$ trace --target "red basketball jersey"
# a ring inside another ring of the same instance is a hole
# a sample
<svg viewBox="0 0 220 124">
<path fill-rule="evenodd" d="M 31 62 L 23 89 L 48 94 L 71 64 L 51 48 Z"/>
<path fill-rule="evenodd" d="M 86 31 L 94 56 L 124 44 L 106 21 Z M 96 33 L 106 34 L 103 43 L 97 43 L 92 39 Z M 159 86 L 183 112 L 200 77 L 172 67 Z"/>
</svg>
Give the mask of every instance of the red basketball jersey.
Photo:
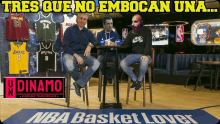
<svg viewBox="0 0 220 124">
<path fill-rule="evenodd" d="M 19 13 L 21 14 L 17 15 L 11 12 L 11 9 L 10 11 L 10 15 L 6 20 L 5 18 L 6 34 L 6 39 L 9 40 L 13 40 L 28 41 L 29 39 L 28 26 L 29 28 L 28 23 L 28 22 L 24 17 L 24 13 Z"/>
</svg>

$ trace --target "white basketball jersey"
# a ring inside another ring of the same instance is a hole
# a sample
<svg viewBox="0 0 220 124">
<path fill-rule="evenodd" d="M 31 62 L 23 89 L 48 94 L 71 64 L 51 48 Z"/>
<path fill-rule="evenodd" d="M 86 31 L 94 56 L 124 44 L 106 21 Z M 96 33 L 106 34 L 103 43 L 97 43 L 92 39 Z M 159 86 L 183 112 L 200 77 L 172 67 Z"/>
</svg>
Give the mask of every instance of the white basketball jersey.
<svg viewBox="0 0 220 124">
<path fill-rule="evenodd" d="M 75 11 L 75 2 L 76 1 L 72 0 L 72 3 L 70 7 L 72 8 L 72 13 L 76 12 Z"/>
<path fill-rule="evenodd" d="M 45 0 L 37 0 L 39 1 L 39 5 L 41 9 L 42 8 L 43 2 Z"/>
<path fill-rule="evenodd" d="M 63 40 L 64 34 L 66 29 L 69 27 L 74 25 L 75 23 L 76 25 L 76 15 L 75 15 L 72 17 L 68 17 L 67 14 L 64 14 L 64 22 L 61 23 L 61 38 L 63 42 Z"/>
</svg>

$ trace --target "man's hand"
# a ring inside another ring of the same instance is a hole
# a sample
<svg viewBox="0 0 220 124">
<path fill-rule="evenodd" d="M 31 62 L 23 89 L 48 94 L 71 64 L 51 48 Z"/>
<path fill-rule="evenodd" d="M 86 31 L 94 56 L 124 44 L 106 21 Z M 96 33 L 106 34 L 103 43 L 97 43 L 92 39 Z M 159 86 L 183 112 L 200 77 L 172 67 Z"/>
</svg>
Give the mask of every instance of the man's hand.
<svg viewBox="0 0 220 124">
<path fill-rule="evenodd" d="M 91 51 L 91 46 L 87 46 L 87 47 L 84 53 L 84 56 L 89 56 Z"/>
<path fill-rule="evenodd" d="M 105 46 L 114 46 L 115 44 L 115 43 L 110 41 L 110 44 L 107 43 L 109 42 L 105 42 Z"/>
<path fill-rule="evenodd" d="M 74 54 L 74 56 L 77 60 L 78 64 L 83 64 L 84 62 L 83 58 L 80 56 L 76 54 Z"/>
<path fill-rule="evenodd" d="M 115 42 L 110 42 L 110 46 L 115 46 Z"/>
<path fill-rule="evenodd" d="M 143 59 L 141 60 L 148 61 L 148 57 L 144 55 L 140 58 Z"/>
</svg>

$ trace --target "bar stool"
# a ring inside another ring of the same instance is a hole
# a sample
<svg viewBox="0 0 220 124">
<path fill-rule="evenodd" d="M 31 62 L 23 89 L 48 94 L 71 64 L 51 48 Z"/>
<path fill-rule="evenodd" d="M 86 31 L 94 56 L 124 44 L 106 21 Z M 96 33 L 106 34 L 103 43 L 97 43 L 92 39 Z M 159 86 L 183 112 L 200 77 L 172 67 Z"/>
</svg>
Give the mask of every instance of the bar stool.
<svg viewBox="0 0 220 124">
<path fill-rule="evenodd" d="M 155 51 L 153 47 L 152 49 L 152 62 L 148 64 L 148 68 L 147 70 L 148 72 L 149 86 L 146 86 L 145 81 L 145 77 L 144 75 L 143 88 L 143 105 L 145 108 L 145 89 L 149 89 L 150 93 L 150 101 L 152 104 L 152 87 L 151 80 L 152 66 L 154 66 L 154 59 Z M 128 82 L 127 95 L 126 104 L 128 104 L 129 97 L 130 85 L 131 79 L 132 78 L 128 77 Z M 130 66 L 130 67 L 134 69 L 134 71 L 136 67 L 136 70 L 139 70 L 140 64 L 141 63 L 135 63 Z M 134 99 L 136 102 L 136 92 L 134 89 Z"/>
<path fill-rule="evenodd" d="M 102 76 L 102 73 L 99 67 L 99 77 L 98 92 L 98 97 L 100 102 L 101 100 L 101 94 L 102 88 L 103 84 L 102 86 L 104 80 Z M 107 62 L 107 67 L 111 67 L 116 65 L 115 64 L 114 62 Z M 114 98 L 116 93 L 116 89 L 117 87 L 115 85 L 115 83 L 113 83 L 112 87 L 113 85 L 113 90 Z M 97 59 L 99 55 L 99 49 L 97 49 Z M 115 82 L 116 82 L 116 77 L 115 75 L 113 79 L 114 81 Z"/>
<path fill-rule="evenodd" d="M 154 67 L 154 63 L 152 63 L 151 70 L 153 79 L 153 83 L 156 84 L 155 78 Z M 121 81 L 124 75 L 124 72 L 123 71 L 120 79 Z"/>
<path fill-rule="evenodd" d="M 66 85 L 67 83 L 66 88 L 66 93 L 65 91 L 66 95 L 66 102 L 68 107 L 69 107 L 70 99 L 70 89 L 71 77 L 68 71 L 66 71 Z M 87 107 L 89 105 L 88 94 L 88 90 L 87 85 L 85 85 L 85 89 L 82 89 L 83 95 L 83 100 L 85 103 L 85 98 L 86 96 Z M 79 68 L 81 73 L 83 74 L 86 70 L 86 65 L 82 64 L 82 65 L 77 64 L 76 67 Z"/>
<path fill-rule="evenodd" d="M 198 76 L 198 79 L 196 85 L 195 83 L 194 91 L 195 91 L 199 83 L 200 88 L 201 86 L 201 77 L 206 76 L 210 76 L 210 90 L 212 90 L 212 67 L 204 66 L 201 65 L 197 63 L 191 63 L 190 66 L 190 71 L 186 81 L 185 86 L 186 88 L 188 85 L 188 83 L 190 76 Z M 209 70 L 210 70 L 210 74 L 203 73 L 208 70 Z M 199 70 L 199 72 L 196 72 L 196 70 Z"/>
<path fill-rule="evenodd" d="M 152 64 L 151 62 L 148 66 L 148 74 L 149 82 L 149 86 L 146 86 L 145 83 L 145 77 L 144 75 L 143 89 L 143 105 L 145 108 L 145 89 L 150 89 L 150 101 L 152 104 L 152 92 L 151 77 L 151 68 Z M 126 104 L 128 104 L 129 96 L 130 86 L 131 78 L 128 79 L 128 84 L 127 95 Z M 136 102 L 136 92 L 134 89 L 134 99 Z M 131 66 L 138 66 L 139 64 L 140 63 L 136 63 Z"/>
<path fill-rule="evenodd" d="M 100 69 L 99 70 L 99 78 L 98 91 L 98 97 L 100 102 L 101 100 L 101 94 L 102 88 L 103 84 L 102 86 L 104 80 L 102 76 L 102 73 Z M 113 79 L 114 81 L 114 82 L 112 86 L 113 86 L 113 92 L 115 98 L 116 90 L 116 85 L 115 84 L 116 80 L 116 76 L 115 75 Z M 107 62 L 107 67 L 113 66 L 116 65 L 112 62 Z"/>
</svg>

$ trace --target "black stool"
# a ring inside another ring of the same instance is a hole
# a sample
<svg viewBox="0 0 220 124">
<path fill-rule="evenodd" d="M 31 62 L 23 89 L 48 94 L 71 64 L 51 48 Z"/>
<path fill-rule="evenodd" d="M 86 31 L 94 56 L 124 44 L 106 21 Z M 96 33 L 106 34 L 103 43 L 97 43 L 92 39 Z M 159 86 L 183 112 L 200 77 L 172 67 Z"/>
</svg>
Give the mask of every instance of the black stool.
<svg viewBox="0 0 220 124">
<path fill-rule="evenodd" d="M 198 86 L 198 82 L 200 87 L 201 87 L 201 77 L 204 76 L 210 76 L 210 86 L 210 90 L 212 90 L 212 67 L 203 66 L 199 64 L 195 63 L 191 63 L 190 65 L 190 69 L 189 76 L 188 75 L 185 85 L 186 88 L 188 85 L 188 83 L 190 76 L 198 76 L 198 79 L 196 84 L 194 88 L 194 92 L 195 91 L 197 86 Z M 204 71 L 205 70 L 210 70 L 210 75 L 209 74 L 205 74 Z M 199 72 L 196 72 L 196 70 L 198 71 L 199 69 Z"/>
<path fill-rule="evenodd" d="M 153 65 L 152 61 L 149 65 L 148 63 L 148 72 L 149 82 L 149 86 L 146 87 L 145 82 L 145 77 L 144 75 L 143 88 L 143 105 L 145 108 L 145 89 L 151 89 L 149 90 L 150 92 L 150 101 L 152 104 L 152 92 L 151 77 L 151 69 Z M 127 95 L 126 104 L 128 104 L 129 97 L 130 85 L 131 79 L 129 76 L 128 81 Z M 140 64 L 141 63 L 135 63 L 133 64 L 129 67 L 135 68 L 139 68 Z M 136 102 L 136 92 L 134 89 L 134 99 Z"/>
<path fill-rule="evenodd" d="M 103 83 L 103 79 L 104 80 L 102 77 L 102 73 L 100 69 L 99 70 L 99 78 L 98 91 L 98 97 L 100 102 L 101 100 L 101 94 L 103 84 L 102 86 Z M 114 80 L 113 78 L 114 82 L 112 86 L 113 86 L 113 92 L 115 98 L 116 90 L 116 84 L 115 86 L 116 80 L 116 76 L 114 76 Z M 111 62 L 107 62 L 107 67 L 115 66 L 115 63 Z"/>
<path fill-rule="evenodd" d="M 67 81 L 66 85 L 67 83 L 66 89 L 67 87 L 66 92 L 66 99 L 67 105 L 69 108 L 70 98 L 70 89 L 71 77 L 68 71 L 66 71 L 66 83 Z M 82 89 L 83 93 L 83 100 L 85 103 L 85 95 L 86 93 L 86 97 L 87 107 L 89 105 L 88 96 L 88 91 L 87 84 L 85 85 L 85 89 L 86 90 Z M 81 73 L 83 74 L 84 73 L 86 69 L 86 65 L 82 64 L 82 65 L 77 64 L 76 67 L 79 68 Z"/>
</svg>

